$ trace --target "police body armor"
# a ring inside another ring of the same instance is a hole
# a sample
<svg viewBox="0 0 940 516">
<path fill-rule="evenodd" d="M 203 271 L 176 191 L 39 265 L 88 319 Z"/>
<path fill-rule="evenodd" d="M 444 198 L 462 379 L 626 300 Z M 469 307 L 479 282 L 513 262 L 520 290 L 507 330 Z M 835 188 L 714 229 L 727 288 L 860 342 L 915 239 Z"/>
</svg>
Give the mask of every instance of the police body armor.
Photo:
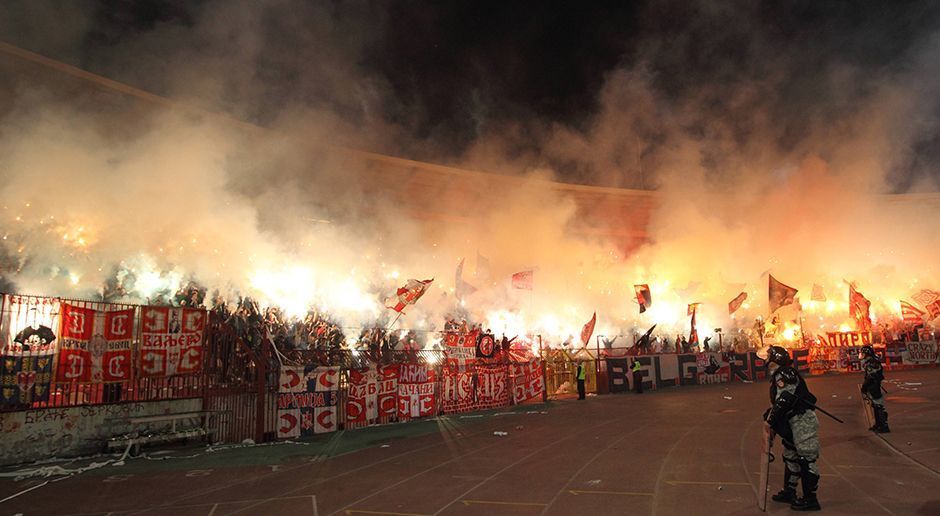
<svg viewBox="0 0 940 516">
<path fill-rule="evenodd" d="M 795 368 L 791 366 L 781 366 L 773 373 L 770 389 L 770 398 L 772 405 L 767 419 L 776 433 L 786 440 L 792 442 L 792 432 L 789 425 L 790 418 L 813 409 L 803 401 L 816 405 L 817 399 L 808 389 L 805 381 Z M 794 384 L 796 385 L 795 396 L 787 392 L 781 394 L 780 400 L 777 397 L 778 389 Z"/>
</svg>

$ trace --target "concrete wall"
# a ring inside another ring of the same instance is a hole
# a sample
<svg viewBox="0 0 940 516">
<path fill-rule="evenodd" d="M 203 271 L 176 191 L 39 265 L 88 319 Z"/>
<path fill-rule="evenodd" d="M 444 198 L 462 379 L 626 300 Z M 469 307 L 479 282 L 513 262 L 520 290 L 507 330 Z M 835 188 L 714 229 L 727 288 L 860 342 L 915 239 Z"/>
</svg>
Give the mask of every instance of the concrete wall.
<svg viewBox="0 0 940 516">
<path fill-rule="evenodd" d="M 77 456 L 96 453 L 102 450 L 105 442 L 110 437 L 124 434 L 132 431 L 126 423 L 126 418 L 202 410 L 202 399 L 178 400 L 31 410 L 18 412 L 0 413 L 0 466 L 56 457 Z M 168 427 L 170 423 L 160 423 L 146 430 L 160 430 Z"/>
</svg>

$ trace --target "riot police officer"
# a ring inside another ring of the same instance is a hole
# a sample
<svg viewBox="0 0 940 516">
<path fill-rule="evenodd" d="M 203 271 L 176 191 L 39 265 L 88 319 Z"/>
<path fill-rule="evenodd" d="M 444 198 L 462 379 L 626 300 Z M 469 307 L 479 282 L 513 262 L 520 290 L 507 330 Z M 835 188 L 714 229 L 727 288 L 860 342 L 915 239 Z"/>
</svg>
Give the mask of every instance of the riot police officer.
<svg viewBox="0 0 940 516">
<path fill-rule="evenodd" d="M 884 398 L 881 383 L 884 378 L 883 367 L 881 361 L 871 345 L 866 345 L 861 348 L 859 355 L 865 375 L 861 389 L 861 393 L 868 401 L 871 406 L 875 421 L 873 425 L 869 430 L 879 433 L 886 433 L 891 432 L 888 423 L 888 413 L 884 406 Z"/>
<path fill-rule="evenodd" d="M 816 398 L 808 389 L 805 381 L 792 364 L 791 357 L 786 349 L 778 346 L 771 346 L 767 351 L 766 363 L 770 374 L 770 398 L 772 405 L 765 413 L 765 422 L 775 434 L 780 436 L 784 447 L 785 476 L 783 489 L 771 498 L 777 502 L 789 503 L 794 511 L 813 511 L 822 509 L 815 494 L 820 476 L 816 462 L 819 456 L 818 420 L 812 405 L 816 404 Z M 801 481 L 803 497 L 797 498 L 796 487 Z"/>
</svg>

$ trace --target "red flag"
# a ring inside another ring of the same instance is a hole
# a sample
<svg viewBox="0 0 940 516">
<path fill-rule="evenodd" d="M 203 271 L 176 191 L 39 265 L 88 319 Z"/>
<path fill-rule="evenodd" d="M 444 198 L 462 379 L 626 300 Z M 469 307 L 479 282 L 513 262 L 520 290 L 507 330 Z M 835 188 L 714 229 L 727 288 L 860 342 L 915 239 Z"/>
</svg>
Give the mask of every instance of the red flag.
<svg viewBox="0 0 940 516">
<path fill-rule="evenodd" d="M 926 307 L 929 314 L 930 320 L 932 320 L 940 315 L 940 299 L 930 304 Z"/>
<path fill-rule="evenodd" d="M 825 302 L 827 299 L 824 293 L 822 286 L 814 283 L 812 288 L 811 299 L 813 301 Z"/>
<path fill-rule="evenodd" d="M 743 303 L 747 297 L 747 292 L 742 292 L 737 296 L 733 300 L 729 302 L 728 306 L 729 310 L 729 315 L 734 313 Z"/>
<path fill-rule="evenodd" d="M 902 300 L 900 304 L 902 319 L 905 322 L 920 324 L 924 324 L 923 316 L 925 313 L 907 302 Z"/>
<path fill-rule="evenodd" d="M 634 285 L 637 300 L 639 304 L 639 312 L 644 313 L 647 309 L 651 308 L 652 303 L 651 294 L 648 284 Z"/>
<path fill-rule="evenodd" d="M 687 315 L 694 315 L 697 310 L 697 307 L 702 303 L 692 303 L 687 305 Z"/>
<path fill-rule="evenodd" d="M 532 290 L 533 288 L 534 270 L 529 270 L 527 271 L 517 272 L 512 275 L 512 284 L 513 288 L 520 289 Z"/>
<path fill-rule="evenodd" d="M 690 335 L 688 341 L 690 345 L 693 345 L 699 343 L 698 333 L 696 327 L 696 321 L 697 305 L 701 303 L 689 304 L 689 309 L 691 312 L 691 326 Z"/>
<path fill-rule="evenodd" d="M 769 306 L 771 314 L 781 307 L 790 304 L 794 302 L 794 298 L 798 290 L 788 286 L 776 280 L 773 276 L 768 274 L 769 280 Z"/>
<path fill-rule="evenodd" d="M 596 313 L 595 311 L 590 321 L 584 325 L 581 332 L 581 336 L 582 346 L 586 346 L 590 340 L 593 334 L 596 322 Z"/>
<path fill-rule="evenodd" d="M 856 322 L 857 329 L 861 331 L 868 331 L 871 327 L 871 320 L 869 315 L 870 303 L 861 293 L 856 290 L 853 284 L 850 284 L 849 295 L 849 311 L 850 315 Z"/>
<path fill-rule="evenodd" d="M 407 306 L 415 304 L 420 297 L 424 295 L 429 286 L 433 281 L 433 279 L 425 280 L 421 280 L 409 279 L 403 287 L 398 288 L 395 295 L 386 300 L 386 307 L 394 310 L 397 312 L 402 313 Z"/>
</svg>

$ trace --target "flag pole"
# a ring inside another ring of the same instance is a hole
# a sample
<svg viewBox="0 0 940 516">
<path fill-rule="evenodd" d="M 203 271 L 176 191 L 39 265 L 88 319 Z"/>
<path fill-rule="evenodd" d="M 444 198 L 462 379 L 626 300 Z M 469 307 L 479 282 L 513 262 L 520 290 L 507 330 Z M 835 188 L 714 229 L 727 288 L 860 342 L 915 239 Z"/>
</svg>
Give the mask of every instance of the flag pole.
<svg viewBox="0 0 940 516">
<path fill-rule="evenodd" d="M 387 326 L 385 331 L 387 332 L 391 330 L 391 329 L 403 314 L 403 312 L 398 312 L 398 314 L 394 320 Z"/>
</svg>

